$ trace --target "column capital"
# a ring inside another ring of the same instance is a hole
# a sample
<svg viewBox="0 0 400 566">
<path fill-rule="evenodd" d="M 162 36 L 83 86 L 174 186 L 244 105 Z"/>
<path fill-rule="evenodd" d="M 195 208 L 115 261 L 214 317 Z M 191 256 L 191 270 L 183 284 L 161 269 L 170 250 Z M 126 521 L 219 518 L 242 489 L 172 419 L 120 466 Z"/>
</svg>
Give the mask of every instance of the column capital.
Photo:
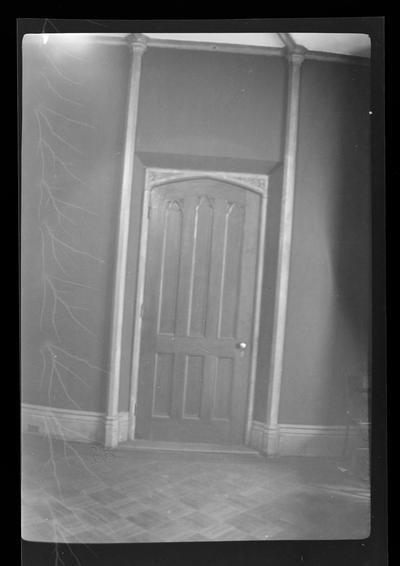
<svg viewBox="0 0 400 566">
<path fill-rule="evenodd" d="M 133 53 L 138 54 L 143 54 L 147 48 L 148 39 L 142 34 L 130 34 L 127 38 L 127 42 L 129 46 Z"/>
<path fill-rule="evenodd" d="M 287 52 L 287 57 L 288 61 L 294 64 L 300 65 L 304 60 L 305 58 L 307 49 L 304 47 L 299 45 L 295 45 L 297 46 Z"/>
</svg>

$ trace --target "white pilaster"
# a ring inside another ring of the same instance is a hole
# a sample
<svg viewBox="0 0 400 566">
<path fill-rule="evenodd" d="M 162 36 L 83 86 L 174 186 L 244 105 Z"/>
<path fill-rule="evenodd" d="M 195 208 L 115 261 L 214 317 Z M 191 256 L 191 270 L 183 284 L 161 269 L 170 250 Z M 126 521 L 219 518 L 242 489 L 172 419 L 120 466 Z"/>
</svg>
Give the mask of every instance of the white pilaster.
<svg viewBox="0 0 400 566">
<path fill-rule="evenodd" d="M 127 260 L 127 254 L 130 218 L 131 199 L 135 151 L 138 107 L 142 57 L 147 47 L 146 40 L 143 36 L 137 34 L 128 37 L 132 53 L 128 99 L 123 168 L 123 174 L 119 216 L 116 256 L 115 279 L 112 324 L 110 373 L 106 413 L 105 442 L 106 447 L 113 447 L 117 445 L 119 436 L 118 425 L 120 377 L 123 321 Z"/>
<path fill-rule="evenodd" d="M 270 380 L 267 405 L 266 426 L 268 431 L 267 453 L 273 455 L 277 453 L 279 445 L 278 441 L 279 433 L 278 423 L 282 374 L 287 308 L 293 221 L 294 196 L 296 173 L 296 162 L 298 139 L 299 107 L 301 74 L 301 65 L 305 56 L 304 48 L 297 47 L 288 52 L 289 71 L 285 141 L 283 172 L 282 203 L 281 212 L 277 275 L 275 312 L 271 363 Z"/>
</svg>

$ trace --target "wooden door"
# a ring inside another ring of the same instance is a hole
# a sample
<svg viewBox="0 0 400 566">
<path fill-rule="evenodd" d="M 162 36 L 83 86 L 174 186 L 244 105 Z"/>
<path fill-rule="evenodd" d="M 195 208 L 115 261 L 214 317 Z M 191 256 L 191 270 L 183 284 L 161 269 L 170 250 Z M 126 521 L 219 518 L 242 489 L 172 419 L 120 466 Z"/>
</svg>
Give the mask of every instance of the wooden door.
<svg viewBox="0 0 400 566">
<path fill-rule="evenodd" d="M 150 195 L 146 268 L 142 312 L 142 327 L 136 417 L 136 438 L 190 442 L 203 442 L 237 444 L 244 442 L 248 395 L 255 293 L 256 268 L 261 216 L 261 197 L 258 193 L 227 181 L 199 178 L 171 182 L 152 188 Z"/>
</svg>

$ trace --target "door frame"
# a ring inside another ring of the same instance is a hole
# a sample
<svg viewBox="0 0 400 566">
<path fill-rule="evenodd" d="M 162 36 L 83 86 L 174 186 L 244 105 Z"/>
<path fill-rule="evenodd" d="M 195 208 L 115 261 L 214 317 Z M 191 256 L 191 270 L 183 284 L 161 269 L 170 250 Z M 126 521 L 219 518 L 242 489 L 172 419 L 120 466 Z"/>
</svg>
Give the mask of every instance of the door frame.
<svg viewBox="0 0 400 566">
<path fill-rule="evenodd" d="M 134 334 L 131 360 L 128 438 L 132 441 L 135 437 L 137 392 L 139 377 L 141 337 L 142 329 L 142 321 L 147 251 L 149 218 L 148 214 L 150 193 L 153 188 L 177 180 L 186 180 L 202 178 L 226 181 L 247 190 L 255 192 L 261 196 L 261 212 L 257 259 L 256 267 L 254 312 L 252 330 L 252 348 L 251 352 L 247 402 L 247 411 L 245 433 L 245 444 L 249 443 L 252 424 L 258 348 L 263 273 L 264 269 L 265 239 L 267 216 L 268 186 L 269 175 L 259 174 L 198 170 L 184 170 L 148 167 L 145 174 L 145 183 L 143 197 L 139 248 L 135 310 Z"/>
</svg>

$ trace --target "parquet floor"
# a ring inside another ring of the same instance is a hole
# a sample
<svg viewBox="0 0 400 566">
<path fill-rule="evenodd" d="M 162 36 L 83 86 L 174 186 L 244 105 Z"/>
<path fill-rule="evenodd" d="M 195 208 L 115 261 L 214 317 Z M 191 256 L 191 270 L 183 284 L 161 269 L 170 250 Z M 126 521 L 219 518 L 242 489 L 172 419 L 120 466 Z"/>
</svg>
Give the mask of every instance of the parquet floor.
<svg viewBox="0 0 400 566">
<path fill-rule="evenodd" d="M 25 540 L 82 543 L 257 540 L 326 539 L 366 538 L 369 533 L 369 486 L 341 472 L 335 461 L 310 458 L 284 458 L 269 460 L 259 455 L 156 452 L 152 450 L 104 450 L 99 446 L 50 440 L 31 435 L 24 438 L 22 456 L 22 535 Z"/>
</svg>

